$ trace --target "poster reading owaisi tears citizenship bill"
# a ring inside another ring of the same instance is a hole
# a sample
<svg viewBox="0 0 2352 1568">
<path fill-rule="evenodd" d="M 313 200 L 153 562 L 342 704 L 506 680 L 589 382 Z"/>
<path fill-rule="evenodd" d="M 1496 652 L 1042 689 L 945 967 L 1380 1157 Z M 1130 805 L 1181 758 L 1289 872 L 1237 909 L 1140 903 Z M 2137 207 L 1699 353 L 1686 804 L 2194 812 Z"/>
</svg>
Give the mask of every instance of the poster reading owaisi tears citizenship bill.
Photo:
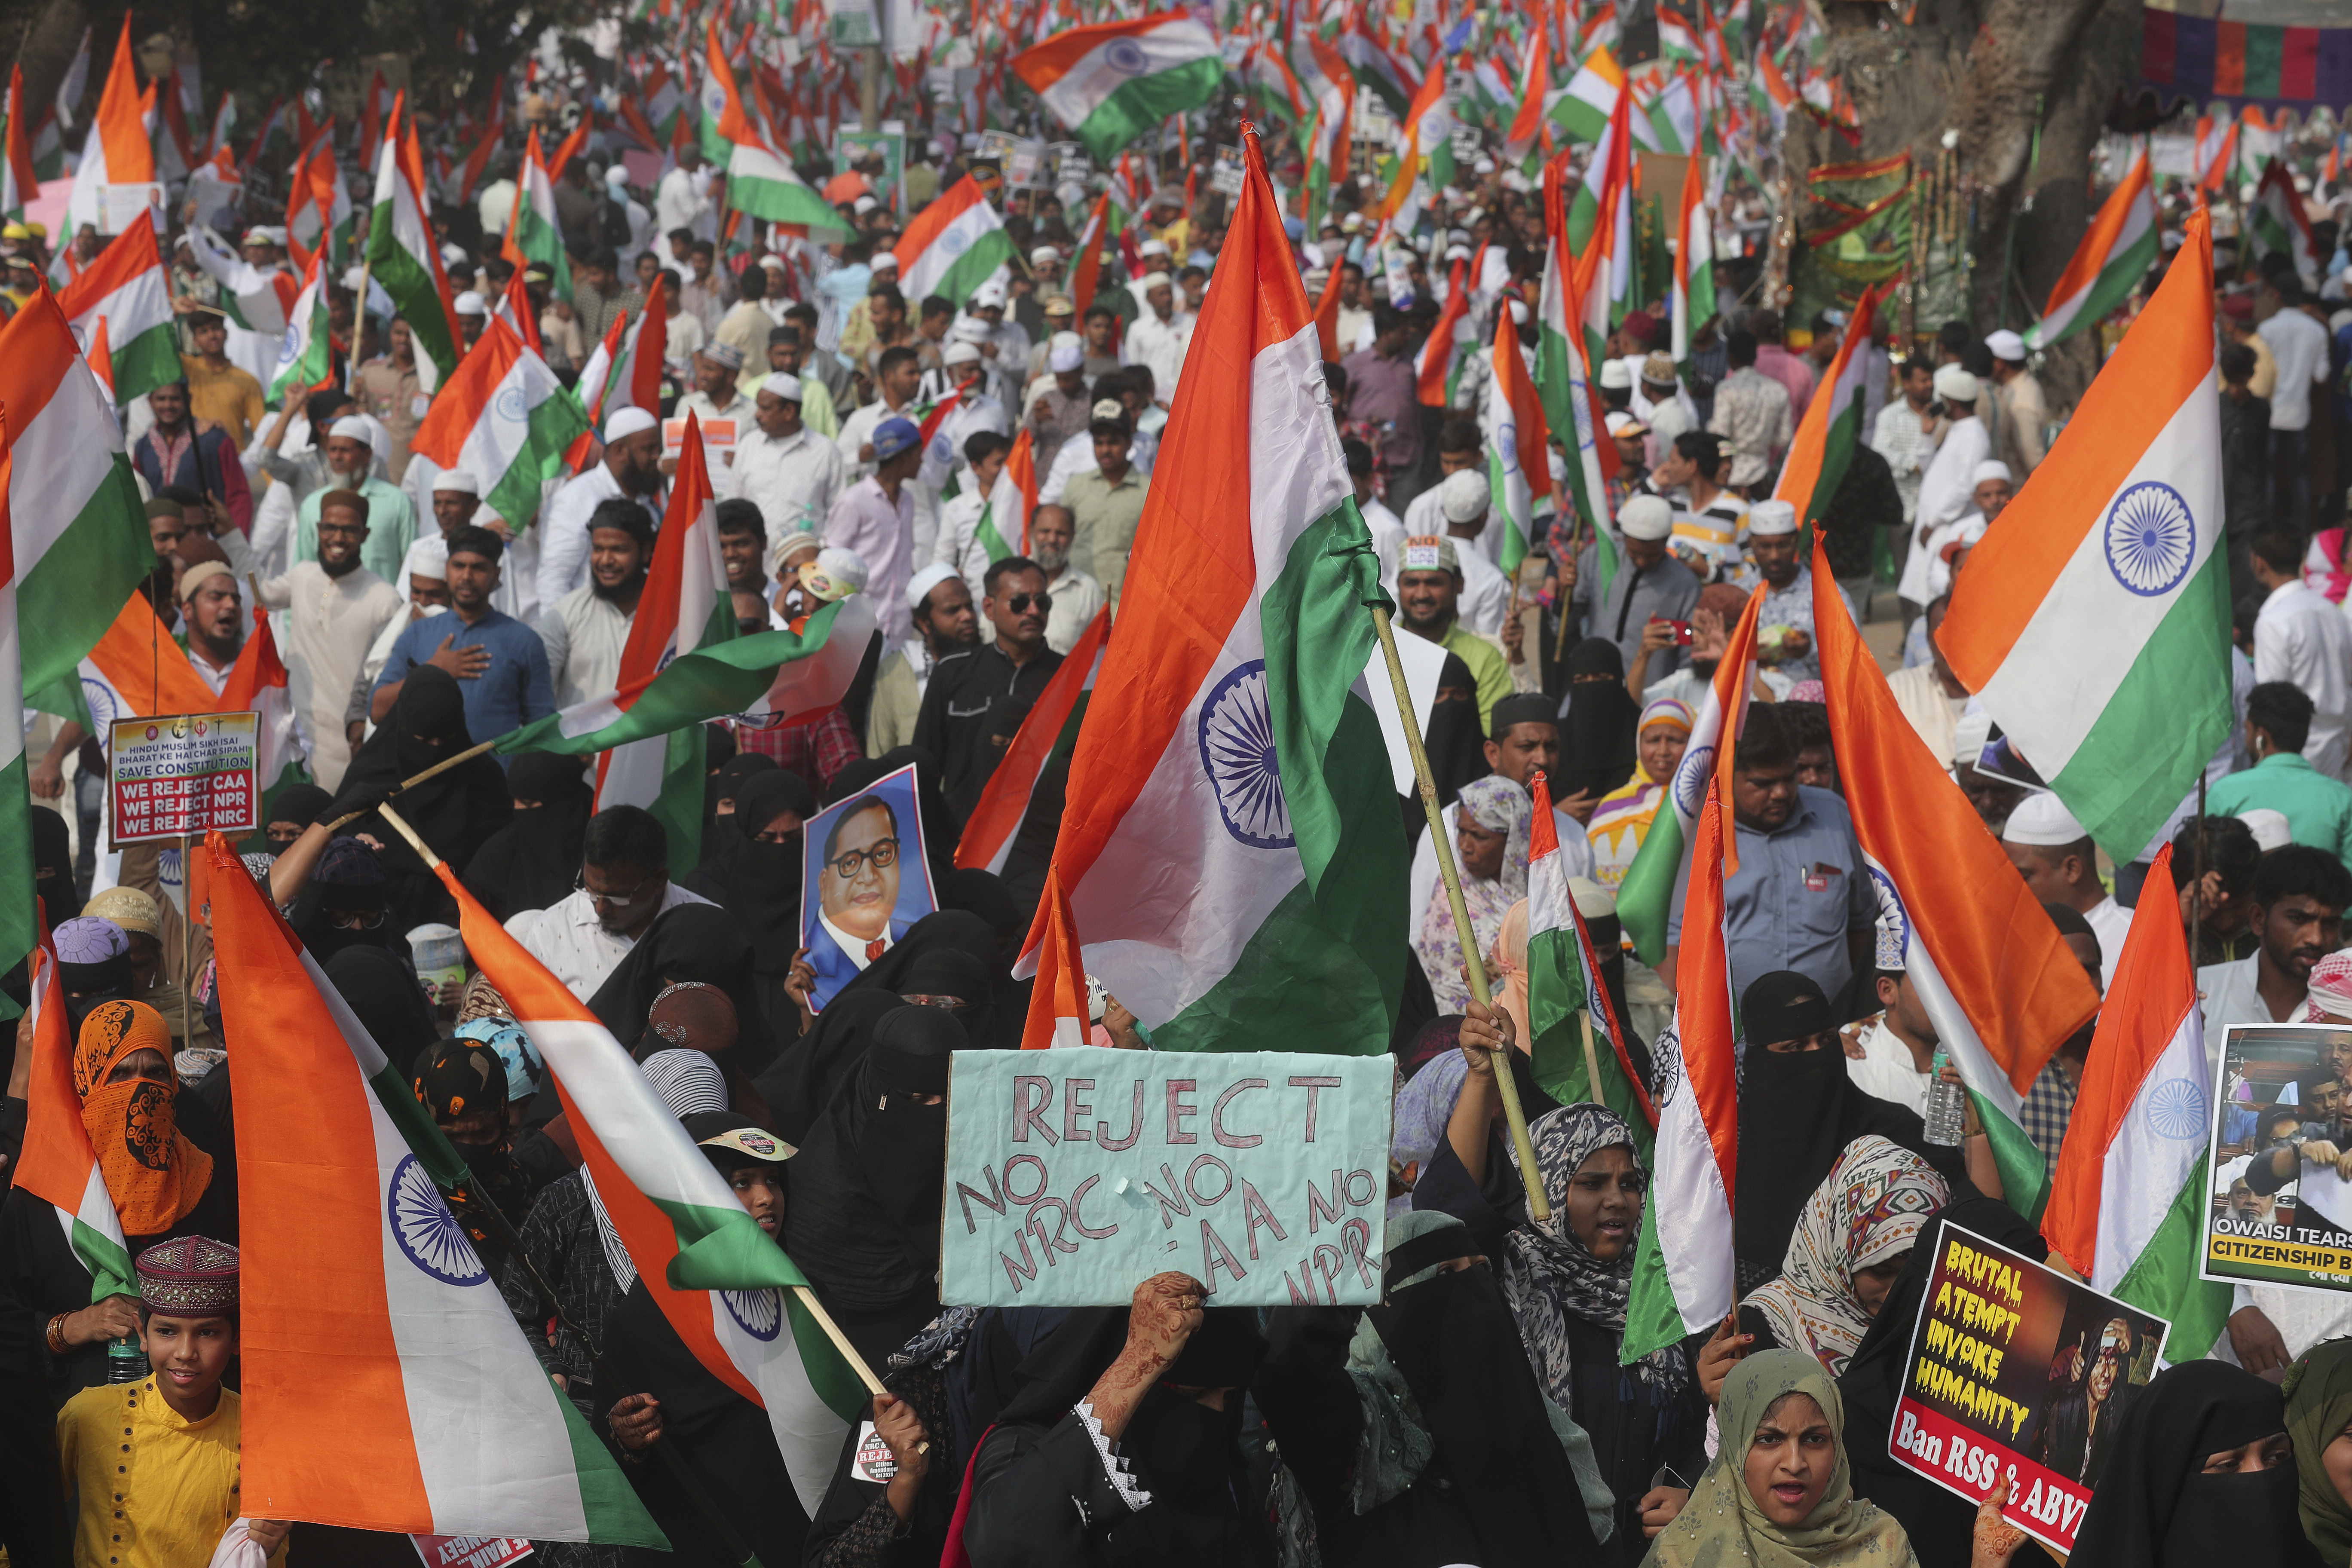
<svg viewBox="0 0 2352 1568">
<path fill-rule="evenodd" d="M 1160 1053 L 1083 1047 L 1041 1051 L 955 1052 L 950 1081 L 940 1300 L 950 1304 L 1047 1306 L 1125 1305 L 1140 1280 L 1179 1270 L 1202 1282 L 1217 1306 L 1371 1305 L 1380 1300 L 1393 1088 L 1393 1059 L 1281 1053 Z"/>
<path fill-rule="evenodd" d="M 1945 1226 L 1913 1336 L 1906 1380 L 1888 1439 L 1893 1458 L 1973 1502 L 1982 1500 L 1998 1479 L 2015 1482 L 2003 1518 L 2062 1552 L 2071 1552 L 2087 1504 L 2155 1367 L 2168 1324 L 1957 1226 Z"/>
<path fill-rule="evenodd" d="M 2352 1291 L 2352 1030 L 2321 1025 L 2271 1025 L 2228 1028 L 2210 1116 L 2210 1187 L 2206 1195 L 2202 1272 L 2208 1279 Z"/>
</svg>

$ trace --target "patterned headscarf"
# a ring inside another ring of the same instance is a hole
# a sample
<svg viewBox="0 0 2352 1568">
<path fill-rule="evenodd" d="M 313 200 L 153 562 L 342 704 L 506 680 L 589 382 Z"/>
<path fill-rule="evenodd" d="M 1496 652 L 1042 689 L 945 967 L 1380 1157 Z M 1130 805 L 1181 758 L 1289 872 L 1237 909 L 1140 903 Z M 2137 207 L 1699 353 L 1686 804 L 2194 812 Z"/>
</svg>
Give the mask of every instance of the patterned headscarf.
<svg viewBox="0 0 2352 1568">
<path fill-rule="evenodd" d="M 722 1073 L 711 1058 L 698 1050 L 671 1048 L 650 1053 L 640 1064 L 640 1069 L 672 1114 L 680 1118 L 699 1111 L 730 1110 L 727 1088 Z"/>
<path fill-rule="evenodd" d="M 1390 1173 L 1391 1193 L 1386 1213 L 1391 1221 L 1412 1209 L 1411 1191 L 1438 1149 L 1467 1072 L 1467 1063 L 1457 1048 L 1427 1062 L 1395 1095 Z"/>
<path fill-rule="evenodd" d="M 545 1070 L 542 1059 L 522 1027 L 509 1018 L 484 1015 L 458 1024 L 452 1032 L 457 1038 L 485 1044 L 497 1053 L 504 1065 L 509 1102 L 520 1103 L 536 1093 L 544 1080 Z"/>
<path fill-rule="evenodd" d="M 1757 1289 L 1742 1303 L 1761 1312 L 1780 1346 L 1811 1354 L 1834 1376 L 1842 1373 L 1871 1322 L 1853 1289 L 1854 1274 L 1909 1253 L 1929 1216 L 1950 1200 L 1946 1180 L 1917 1155 L 1874 1133 L 1849 1143 L 1804 1207 L 1790 1240 L 1780 1278 Z"/>
<path fill-rule="evenodd" d="M 1511 900 L 1527 897 L 1532 814 L 1532 800 L 1527 790 L 1499 774 L 1465 784 L 1459 794 L 1460 811 L 1486 831 L 1505 835 L 1507 841 L 1497 878 Z"/>
<path fill-rule="evenodd" d="M 209 1183 L 214 1159 L 176 1131 L 174 1110 L 178 1084 L 168 1028 L 160 1014 L 143 1003 L 114 1000 L 100 1003 L 82 1023 L 72 1063 L 74 1089 L 82 1102 L 81 1118 L 126 1236 L 150 1236 L 167 1231 L 195 1206 Z M 159 1077 L 109 1082 L 110 1074 L 127 1058 L 140 1050 L 156 1051 L 163 1060 Z"/>
<path fill-rule="evenodd" d="M 1546 1392 L 1563 1410 L 1571 1408 L 1573 1373 L 1568 1321 L 1571 1318 L 1621 1334 L 1624 1329 L 1634 1253 L 1631 1246 L 1607 1264 L 1593 1256 L 1568 1221 L 1567 1202 L 1572 1177 L 1588 1158 L 1610 1147 L 1636 1148 L 1630 1126 L 1603 1106 L 1580 1101 L 1547 1112 L 1528 1127 L 1537 1169 L 1552 1212 L 1547 1220 L 1525 1223 L 1506 1236 L 1502 1285 L 1530 1360 Z M 1679 1343 L 1643 1357 L 1639 1374 L 1665 1398 L 1679 1391 L 1690 1376 L 1687 1360 Z"/>
<path fill-rule="evenodd" d="M 2306 1005 L 2298 1021 L 2309 1023 L 2352 1019 L 2352 951 L 2329 953 L 2315 965 L 2308 979 Z"/>
</svg>

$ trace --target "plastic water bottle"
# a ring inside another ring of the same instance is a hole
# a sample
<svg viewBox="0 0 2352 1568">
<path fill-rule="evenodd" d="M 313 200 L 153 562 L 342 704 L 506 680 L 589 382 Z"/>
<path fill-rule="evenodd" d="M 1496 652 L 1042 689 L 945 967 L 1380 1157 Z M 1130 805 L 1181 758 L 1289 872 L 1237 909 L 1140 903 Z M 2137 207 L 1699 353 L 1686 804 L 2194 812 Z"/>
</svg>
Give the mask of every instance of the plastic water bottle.
<svg viewBox="0 0 2352 1568">
<path fill-rule="evenodd" d="M 1924 1140 L 1929 1143 L 1943 1146 L 1958 1146 L 1962 1139 L 1966 1104 L 1965 1091 L 1959 1084 L 1945 1080 L 1941 1075 L 1948 1062 L 1948 1052 L 1939 1046 L 1933 1058 L 1932 1077 L 1924 1114 Z"/>
<path fill-rule="evenodd" d="M 135 1336 L 109 1341 L 106 1354 L 107 1384 L 110 1385 L 141 1382 L 150 1375 L 151 1368 L 147 1355 Z"/>
</svg>

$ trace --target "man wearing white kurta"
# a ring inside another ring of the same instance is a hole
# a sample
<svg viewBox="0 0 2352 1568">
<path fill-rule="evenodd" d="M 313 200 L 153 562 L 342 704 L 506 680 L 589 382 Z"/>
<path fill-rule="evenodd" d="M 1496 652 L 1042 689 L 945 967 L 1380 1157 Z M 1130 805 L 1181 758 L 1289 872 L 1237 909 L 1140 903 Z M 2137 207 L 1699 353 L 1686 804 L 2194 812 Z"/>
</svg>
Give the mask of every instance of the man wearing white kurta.
<svg viewBox="0 0 2352 1568">
<path fill-rule="evenodd" d="M 389 584 L 357 563 L 358 544 L 331 528 L 320 535 L 320 560 L 297 563 L 285 573 L 261 583 L 259 599 L 269 608 L 287 612 L 279 626 L 289 697 L 310 741 L 310 770 L 321 788 L 338 789 L 351 755 L 344 724 L 351 689 L 375 638 L 404 609 L 401 595 Z M 321 508 L 321 520 L 341 526 L 351 521 L 351 509 L 337 502 Z"/>
<path fill-rule="evenodd" d="M 2254 674 L 2257 682 L 2290 681 L 2312 699 L 2314 710 L 2304 754 L 2315 770 L 2333 779 L 2344 776 L 2347 752 L 2347 719 L 2352 719 L 2352 623 L 2327 598 L 2303 584 L 2301 538 L 2291 531 L 2264 529 L 2252 541 L 2252 572 L 2267 595 L 2258 614 L 2253 633 Z"/>
</svg>

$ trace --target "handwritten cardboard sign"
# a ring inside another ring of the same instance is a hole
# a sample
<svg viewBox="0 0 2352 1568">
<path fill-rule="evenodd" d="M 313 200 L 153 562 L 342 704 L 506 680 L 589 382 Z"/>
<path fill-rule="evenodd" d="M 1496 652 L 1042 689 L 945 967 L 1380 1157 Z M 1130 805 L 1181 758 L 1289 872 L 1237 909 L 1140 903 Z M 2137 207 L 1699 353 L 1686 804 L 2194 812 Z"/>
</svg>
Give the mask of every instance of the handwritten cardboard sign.
<svg viewBox="0 0 2352 1568">
<path fill-rule="evenodd" d="M 1974 1503 L 1984 1499 L 1998 1478 L 2016 1482 L 2003 1518 L 2062 1552 L 2072 1552 L 2077 1530 L 2120 1432 L 2154 1370 L 2168 1324 L 1958 1227 L 1946 1225 L 1913 1335 L 1906 1378 L 1888 1440 L 1895 1460 Z"/>
<path fill-rule="evenodd" d="M 1125 1305 L 1140 1280 L 1174 1269 L 1203 1282 L 1216 1305 L 1369 1304 L 1378 1301 L 1394 1075 L 1391 1058 L 1279 1053 L 1160 1053 L 1080 1047 L 1045 1052 L 956 1052 L 950 1072 L 941 1299 L 951 1304 L 1047 1306 Z"/>
</svg>

